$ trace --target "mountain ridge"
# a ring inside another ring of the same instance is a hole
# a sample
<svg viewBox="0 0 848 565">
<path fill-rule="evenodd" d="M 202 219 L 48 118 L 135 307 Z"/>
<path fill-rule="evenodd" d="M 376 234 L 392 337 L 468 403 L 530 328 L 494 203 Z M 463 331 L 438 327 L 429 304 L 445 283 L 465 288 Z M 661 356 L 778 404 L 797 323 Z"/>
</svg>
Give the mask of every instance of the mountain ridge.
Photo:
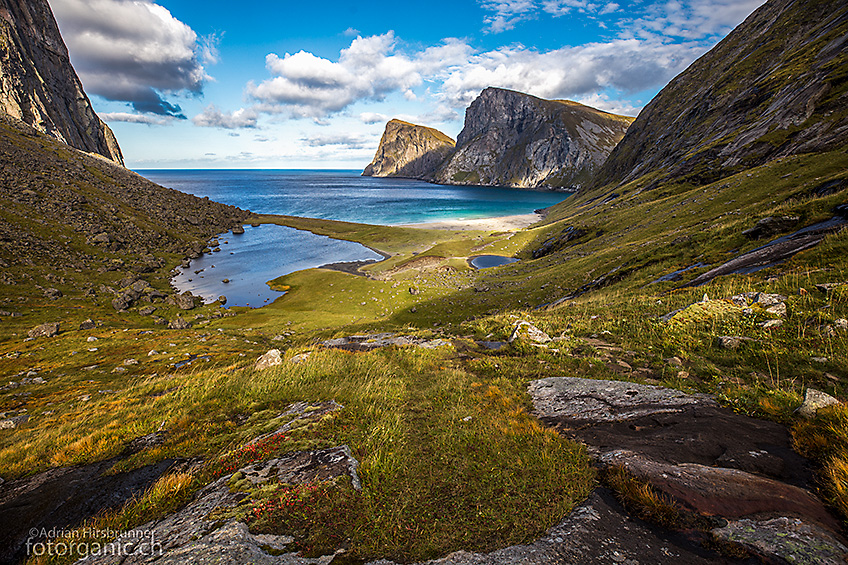
<svg viewBox="0 0 848 565">
<path fill-rule="evenodd" d="M 455 140 L 436 129 L 395 119 L 388 122 L 374 158 L 361 174 L 364 176 L 412 178 L 419 179 L 432 180 L 434 173 L 455 149 Z"/>
</svg>

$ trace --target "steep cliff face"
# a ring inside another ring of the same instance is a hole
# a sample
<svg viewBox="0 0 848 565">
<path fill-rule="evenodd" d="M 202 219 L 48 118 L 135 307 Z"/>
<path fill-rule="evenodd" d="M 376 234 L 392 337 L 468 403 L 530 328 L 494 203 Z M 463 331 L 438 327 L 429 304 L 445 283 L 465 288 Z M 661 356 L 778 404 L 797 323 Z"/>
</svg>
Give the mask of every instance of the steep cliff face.
<svg viewBox="0 0 848 565">
<path fill-rule="evenodd" d="M 454 150 L 455 142 L 450 137 L 435 129 L 398 120 L 391 120 L 387 124 L 374 159 L 363 172 L 363 176 L 416 178 L 430 180 L 437 169 Z"/>
<path fill-rule="evenodd" d="M 761 7 L 714 48 L 677 77 L 645 107 L 592 182 L 592 189 L 612 188 L 650 173 L 656 173 L 652 185 L 681 178 L 696 185 L 712 182 L 742 169 L 759 165 L 782 156 L 830 150 L 848 141 L 848 3 L 825 0 L 772 0 Z"/>
<path fill-rule="evenodd" d="M 464 128 L 457 138 L 457 151 L 436 174 L 435 181 L 441 183 L 522 187 L 579 188 L 603 162 L 631 124 L 632 118 L 606 113 L 571 101 L 545 100 L 522 93 L 491 87 L 484 90 L 466 111 Z"/>
<path fill-rule="evenodd" d="M 96 115 L 70 62 L 68 53 L 47 0 L 0 0 L 0 111 L 80 150 L 99 154 L 123 166 L 122 154 L 112 131 Z"/>
</svg>

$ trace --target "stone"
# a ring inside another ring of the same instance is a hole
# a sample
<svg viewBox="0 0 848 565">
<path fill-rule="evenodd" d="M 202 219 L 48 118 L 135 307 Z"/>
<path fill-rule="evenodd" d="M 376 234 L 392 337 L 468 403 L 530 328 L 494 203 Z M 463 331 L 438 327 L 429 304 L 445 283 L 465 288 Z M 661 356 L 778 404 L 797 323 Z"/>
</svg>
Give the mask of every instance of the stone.
<svg viewBox="0 0 848 565">
<path fill-rule="evenodd" d="M 758 293 L 755 298 L 754 302 L 758 304 L 764 308 L 771 306 L 776 305 L 787 300 L 787 297 L 778 294 Z"/>
<path fill-rule="evenodd" d="M 769 307 L 764 310 L 770 314 L 782 317 L 785 317 L 787 314 L 787 307 L 785 303 L 781 302 Z"/>
<path fill-rule="evenodd" d="M 765 329 L 770 329 L 782 326 L 784 322 L 782 321 L 784 320 L 769 320 L 762 323 L 761 327 Z"/>
<path fill-rule="evenodd" d="M 780 233 L 788 231 L 798 224 L 799 216 L 785 216 L 781 217 L 766 217 L 759 220 L 755 226 L 741 233 L 750 239 L 758 239 L 769 238 Z"/>
<path fill-rule="evenodd" d="M 420 290 L 418 288 L 414 287 L 410 287 L 409 290 L 410 295 L 411 295 L 415 296 L 420 294 Z"/>
<path fill-rule="evenodd" d="M 837 329 L 844 330 L 848 329 L 848 319 L 842 318 L 834 320 L 834 325 Z"/>
<path fill-rule="evenodd" d="M 98 341 L 98 338 L 94 336 L 90 336 L 86 338 L 87 343 L 88 342 L 93 342 Z"/>
<path fill-rule="evenodd" d="M 282 364 L 282 357 L 279 349 L 271 349 L 260 357 L 257 361 L 254 367 L 255 370 L 262 370 Z"/>
<path fill-rule="evenodd" d="M 15 429 L 22 424 L 27 422 L 30 416 L 25 414 L 24 415 L 20 415 L 0 420 L 0 429 Z"/>
<path fill-rule="evenodd" d="M 88 330 L 95 329 L 96 325 L 94 321 L 90 318 L 85 320 L 79 324 L 79 330 Z"/>
<path fill-rule="evenodd" d="M 735 350 L 739 348 L 745 341 L 749 341 L 752 339 L 748 338 L 739 336 L 719 336 L 717 339 L 718 345 L 724 349 L 731 350 Z"/>
<path fill-rule="evenodd" d="M 840 404 L 839 400 L 828 394 L 813 388 L 808 388 L 805 393 L 805 399 L 803 403 L 797 410 L 798 415 L 810 419 L 815 417 L 819 409 L 828 406 Z"/>
<path fill-rule="evenodd" d="M 45 288 L 44 293 L 45 297 L 52 300 L 55 300 L 62 297 L 63 293 L 59 290 L 55 288 Z"/>
<path fill-rule="evenodd" d="M 290 359 L 290 362 L 295 364 L 304 362 L 306 360 L 311 356 L 311 352 L 305 352 L 303 353 L 297 354 Z"/>
<path fill-rule="evenodd" d="M 156 307 L 152 306 L 147 306 L 139 309 L 139 314 L 143 316 L 148 316 L 154 313 L 157 309 Z"/>
<path fill-rule="evenodd" d="M 48 323 L 42 324 L 31 329 L 28 333 L 28 337 L 32 338 L 45 337 L 53 337 L 59 334 L 60 330 L 60 322 L 50 322 Z"/>
<path fill-rule="evenodd" d="M 182 294 L 174 296 L 174 301 L 176 306 L 183 310 L 190 310 L 195 308 L 195 302 L 194 298 L 190 292 L 187 292 Z"/>
<path fill-rule="evenodd" d="M 222 295 L 218 297 L 217 300 L 219 303 L 219 304 L 224 305 L 227 303 L 227 297 L 224 295 Z"/>
<path fill-rule="evenodd" d="M 168 324 L 168 329 L 182 330 L 191 328 L 191 323 L 187 321 L 180 316 L 178 316 L 171 320 Z"/>
<path fill-rule="evenodd" d="M 766 520 L 744 519 L 729 522 L 726 526 L 710 531 L 716 539 L 741 545 L 755 555 L 768 562 L 781 562 L 826 565 L 844 565 L 848 548 L 830 532 L 814 524 L 810 524 L 793 517 L 780 517 Z"/>
<path fill-rule="evenodd" d="M 232 231 L 233 234 L 244 234 L 245 232 L 243 226 L 239 225 L 233 227 L 231 231 Z"/>
<path fill-rule="evenodd" d="M 122 294 L 115 298 L 111 302 L 112 306 L 115 310 L 120 312 L 125 311 L 131 306 L 133 301 L 126 295 Z"/>
<path fill-rule="evenodd" d="M 691 405 L 718 406 L 710 396 L 703 394 L 687 394 L 677 390 L 655 386 L 618 381 L 587 379 L 576 377 L 551 377 L 530 382 L 528 390 L 534 402 L 534 413 L 541 418 L 565 418 L 575 422 L 618 422 L 649 415 L 678 412 Z"/>
<path fill-rule="evenodd" d="M 515 323 L 513 327 L 513 331 L 508 341 L 511 343 L 518 339 L 528 340 L 537 343 L 546 343 L 551 341 L 551 338 L 544 332 L 529 322 L 522 320 Z"/>
</svg>

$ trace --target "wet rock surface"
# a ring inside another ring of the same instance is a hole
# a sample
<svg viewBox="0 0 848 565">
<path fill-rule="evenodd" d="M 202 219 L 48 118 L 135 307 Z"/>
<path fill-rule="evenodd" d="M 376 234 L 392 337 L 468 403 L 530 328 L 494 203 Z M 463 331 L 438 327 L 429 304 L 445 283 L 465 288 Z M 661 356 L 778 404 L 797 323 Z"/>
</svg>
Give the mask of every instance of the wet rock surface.
<svg viewBox="0 0 848 565">
<path fill-rule="evenodd" d="M 751 553 L 770 562 L 829 563 L 830 556 L 848 554 L 839 523 L 812 492 L 814 480 L 808 461 L 792 451 L 788 430 L 778 424 L 746 417 L 720 407 L 709 395 L 684 393 L 673 389 L 623 382 L 560 377 L 532 381 L 529 387 L 536 415 L 560 432 L 585 444 L 602 468 L 623 468 L 632 476 L 645 482 L 684 509 L 698 515 L 730 520 L 719 537 L 745 547 Z M 763 533 L 762 538 L 751 535 L 751 520 L 769 524 L 772 533 Z M 808 547 L 818 547 L 822 550 L 799 552 L 797 539 L 805 539 Z"/>
</svg>

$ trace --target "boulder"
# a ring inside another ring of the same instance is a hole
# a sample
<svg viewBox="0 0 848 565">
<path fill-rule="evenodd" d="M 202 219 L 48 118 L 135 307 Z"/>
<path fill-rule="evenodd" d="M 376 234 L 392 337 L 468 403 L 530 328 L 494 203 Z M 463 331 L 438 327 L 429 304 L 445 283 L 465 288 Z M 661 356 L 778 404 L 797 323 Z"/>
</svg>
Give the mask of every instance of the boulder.
<svg viewBox="0 0 848 565">
<path fill-rule="evenodd" d="M 271 349 L 259 358 L 254 366 L 255 370 L 262 370 L 282 364 L 282 357 L 279 349 Z"/>
<path fill-rule="evenodd" d="M 80 323 L 79 328 L 79 330 L 87 330 L 94 329 L 96 326 L 95 322 L 91 319 L 89 318 Z"/>
<path fill-rule="evenodd" d="M 29 415 L 24 414 L 0 420 L 0 429 L 16 429 L 20 425 L 27 422 L 29 418 Z"/>
<path fill-rule="evenodd" d="M 190 310 L 195 308 L 195 301 L 193 297 L 190 292 L 187 292 L 182 294 L 174 296 L 174 301 L 176 306 L 183 310 Z"/>
<path fill-rule="evenodd" d="M 776 305 L 785 301 L 788 297 L 777 294 L 759 293 L 755 297 L 754 302 L 758 304 L 764 308 L 771 306 Z"/>
<path fill-rule="evenodd" d="M 181 316 L 177 316 L 177 317 L 171 320 L 168 324 L 168 328 L 178 330 L 189 329 L 192 324 L 185 320 Z"/>
<path fill-rule="evenodd" d="M 784 317 L 787 315 L 787 307 L 785 303 L 781 302 L 774 305 L 768 307 L 765 311 L 770 314 L 777 316 Z"/>
<path fill-rule="evenodd" d="M 848 552 L 848 548 L 831 533 L 813 524 L 808 524 L 796 518 L 780 517 L 766 520 L 744 519 L 728 522 L 726 526 L 710 531 L 716 539 L 741 545 L 755 555 L 770 563 L 775 556 L 780 557 L 780 562 L 841 565 L 845 563 L 844 557 Z"/>
<path fill-rule="evenodd" d="M 42 324 L 28 331 L 28 337 L 32 338 L 45 337 L 53 337 L 59 334 L 60 330 L 60 322 L 52 322 L 48 323 Z"/>
<path fill-rule="evenodd" d="M 839 404 L 839 400 L 828 394 L 812 388 L 807 388 L 805 395 L 805 399 L 802 405 L 798 408 L 797 413 L 804 418 L 814 418 L 819 409 L 828 406 Z"/>
<path fill-rule="evenodd" d="M 46 298 L 53 300 L 63 297 L 63 293 L 59 290 L 55 288 L 48 288 L 44 290 L 44 294 Z"/>
<path fill-rule="evenodd" d="M 546 343 L 551 341 L 551 339 L 546 333 L 527 321 L 522 320 L 515 323 L 513 327 L 513 331 L 508 341 L 512 342 L 518 339 L 528 340 L 537 343 Z"/>
<path fill-rule="evenodd" d="M 122 294 L 115 298 L 111 302 L 112 306 L 115 310 L 120 312 L 125 311 L 132 306 L 133 300 L 127 295 Z"/>
<path fill-rule="evenodd" d="M 244 226 L 238 225 L 234 227 L 231 230 L 233 234 L 243 234 L 246 232 L 245 231 L 243 227 Z"/>
</svg>

